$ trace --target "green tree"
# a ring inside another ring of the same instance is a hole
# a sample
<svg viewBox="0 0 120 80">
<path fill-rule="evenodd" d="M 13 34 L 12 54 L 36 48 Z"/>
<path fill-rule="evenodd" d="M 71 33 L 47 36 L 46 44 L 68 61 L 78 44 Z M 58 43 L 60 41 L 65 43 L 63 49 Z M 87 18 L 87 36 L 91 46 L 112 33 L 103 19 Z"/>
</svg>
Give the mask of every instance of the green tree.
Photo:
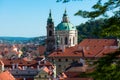
<svg viewBox="0 0 120 80">
<path fill-rule="evenodd" d="M 101 35 L 104 36 L 111 36 L 115 37 L 120 38 L 120 0 L 106 0 L 106 2 L 105 2 L 102 0 L 98 0 L 98 2 L 92 6 L 93 10 L 94 11 L 87 11 L 79 10 L 79 11 L 75 13 L 75 15 L 82 16 L 83 18 L 87 18 L 96 19 L 94 18 L 101 16 L 102 14 L 105 18 L 107 15 L 108 17 L 107 12 L 112 12 L 114 15 L 110 18 L 108 18 L 108 22 L 107 25 L 104 25 L 103 28 Z M 83 0 L 57 0 L 57 2 L 63 2 L 64 3 L 72 1 L 85 1 Z"/>
<path fill-rule="evenodd" d="M 87 38 L 101 38 L 100 35 L 102 28 L 103 24 L 104 25 L 106 21 L 106 19 L 104 19 L 100 18 L 102 19 L 93 20 L 87 21 L 87 22 L 83 24 L 83 23 L 77 26 L 78 34 L 78 40 L 79 42 L 84 39 Z"/>
<path fill-rule="evenodd" d="M 91 76 L 96 80 L 119 80 L 120 78 L 120 61 L 118 61 L 118 57 L 120 54 L 120 50 L 118 51 L 117 51 L 114 53 L 112 53 L 106 56 L 101 58 L 97 61 L 95 63 L 96 67 L 95 71 L 94 71 L 88 75 Z"/>
</svg>

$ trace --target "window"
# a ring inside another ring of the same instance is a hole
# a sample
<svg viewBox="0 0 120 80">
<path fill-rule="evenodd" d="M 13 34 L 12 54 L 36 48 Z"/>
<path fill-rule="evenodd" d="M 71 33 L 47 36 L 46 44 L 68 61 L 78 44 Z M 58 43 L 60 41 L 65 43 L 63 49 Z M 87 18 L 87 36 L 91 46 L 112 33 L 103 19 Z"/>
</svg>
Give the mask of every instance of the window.
<svg viewBox="0 0 120 80">
<path fill-rule="evenodd" d="M 68 59 L 65 59 L 66 62 L 68 62 Z"/>
<path fill-rule="evenodd" d="M 73 62 L 76 62 L 74 61 L 76 60 L 72 59 Z"/>
<path fill-rule="evenodd" d="M 69 38 L 65 37 L 65 45 L 69 44 L 68 43 L 68 39 Z"/>
<path fill-rule="evenodd" d="M 62 37 L 61 39 L 61 44 L 63 44 Z"/>
<path fill-rule="evenodd" d="M 61 66 L 62 65 L 58 65 L 59 69 Z"/>
<path fill-rule="evenodd" d="M 58 59 L 59 62 L 61 62 L 61 59 Z"/>
<path fill-rule="evenodd" d="M 47 75 L 43 76 L 46 78 L 47 78 Z"/>
<path fill-rule="evenodd" d="M 75 44 L 75 37 L 73 37 L 73 44 Z"/>
<path fill-rule="evenodd" d="M 67 29 L 67 27 L 64 28 Z"/>
<path fill-rule="evenodd" d="M 54 26 L 50 25 L 49 28 L 52 28 Z"/>
<path fill-rule="evenodd" d="M 54 61 L 53 57 L 52 59 L 52 63 Z"/>
<path fill-rule="evenodd" d="M 41 78 L 41 75 L 39 75 L 39 78 Z"/>
<path fill-rule="evenodd" d="M 52 31 L 50 29 L 49 34 L 49 36 L 52 36 Z"/>
</svg>

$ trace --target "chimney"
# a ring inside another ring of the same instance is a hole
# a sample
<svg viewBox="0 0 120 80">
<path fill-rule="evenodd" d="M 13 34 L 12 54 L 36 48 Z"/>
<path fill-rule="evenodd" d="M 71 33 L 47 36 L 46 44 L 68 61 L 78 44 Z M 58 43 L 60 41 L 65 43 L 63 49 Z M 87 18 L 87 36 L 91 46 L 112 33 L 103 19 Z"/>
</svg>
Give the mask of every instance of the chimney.
<svg viewBox="0 0 120 80">
<path fill-rule="evenodd" d="M 16 65 L 16 68 L 18 68 L 18 62 Z"/>
<path fill-rule="evenodd" d="M 38 65 L 40 65 L 40 62 L 42 61 L 38 61 Z"/>
<path fill-rule="evenodd" d="M 23 66 L 23 70 L 27 69 L 25 68 L 27 67 Z"/>
<path fill-rule="evenodd" d="M 46 64 L 46 60 L 44 60 L 44 64 Z"/>
<path fill-rule="evenodd" d="M 15 64 L 13 62 L 12 67 L 13 71 L 15 68 Z"/>
<path fill-rule="evenodd" d="M 40 68 L 38 64 L 37 67 L 38 71 Z"/>
</svg>

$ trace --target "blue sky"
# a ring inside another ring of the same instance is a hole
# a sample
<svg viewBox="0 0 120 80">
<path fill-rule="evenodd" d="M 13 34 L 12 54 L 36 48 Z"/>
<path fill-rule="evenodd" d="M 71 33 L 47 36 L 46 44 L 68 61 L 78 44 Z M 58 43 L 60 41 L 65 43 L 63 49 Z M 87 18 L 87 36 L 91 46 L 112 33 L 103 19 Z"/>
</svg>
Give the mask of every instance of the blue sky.
<svg viewBox="0 0 120 80">
<path fill-rule="evenodd" d="M 56 0 L 0 0 L 0 36 L 8 36 L 19 37 L 17 36 L 24 37 L 28 37 L 45 36 L 46 34 L 46 23 L 49 13 L 50 8 L 52 11 L 52 15 L 54 22 L 55 26 L 61 22 L 62 18 L 65 8 L 67 9 L 67 13 L 69 17 L 71 23 L 76 26 L 77 25 L 81 24 L 79 23 L 83 23 L 88 20 L 83 18 L 79 16 L 74 16 L 74 13 L 78 11 L 79 9 L 86 10 L 92 10 L 91 7 L 97 0 L 92 0 L 76 1 L 63 4 L 64 3 L 56 3 Z"/>
</svg>

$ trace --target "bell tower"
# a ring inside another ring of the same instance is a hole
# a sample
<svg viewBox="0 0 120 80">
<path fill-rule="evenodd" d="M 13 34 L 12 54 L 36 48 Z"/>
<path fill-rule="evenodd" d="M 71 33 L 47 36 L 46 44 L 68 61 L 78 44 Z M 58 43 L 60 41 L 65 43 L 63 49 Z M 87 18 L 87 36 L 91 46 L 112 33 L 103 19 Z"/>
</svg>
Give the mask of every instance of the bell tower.
<svg viewBox="0 0 120 80">
<path fill-rule="evenodd" d="M 54 29 L 54 23 L 52 18 L 51 9 L 49 15 L 49 16 L 47 20 L 47 28 L 46 26 L 47 32 L 47 36 L 46 45 L 46 49 L 47 53 L 49 53 L 55 49 L 55 39 L 54 32 L 55 34 Z"/>
</svg>

